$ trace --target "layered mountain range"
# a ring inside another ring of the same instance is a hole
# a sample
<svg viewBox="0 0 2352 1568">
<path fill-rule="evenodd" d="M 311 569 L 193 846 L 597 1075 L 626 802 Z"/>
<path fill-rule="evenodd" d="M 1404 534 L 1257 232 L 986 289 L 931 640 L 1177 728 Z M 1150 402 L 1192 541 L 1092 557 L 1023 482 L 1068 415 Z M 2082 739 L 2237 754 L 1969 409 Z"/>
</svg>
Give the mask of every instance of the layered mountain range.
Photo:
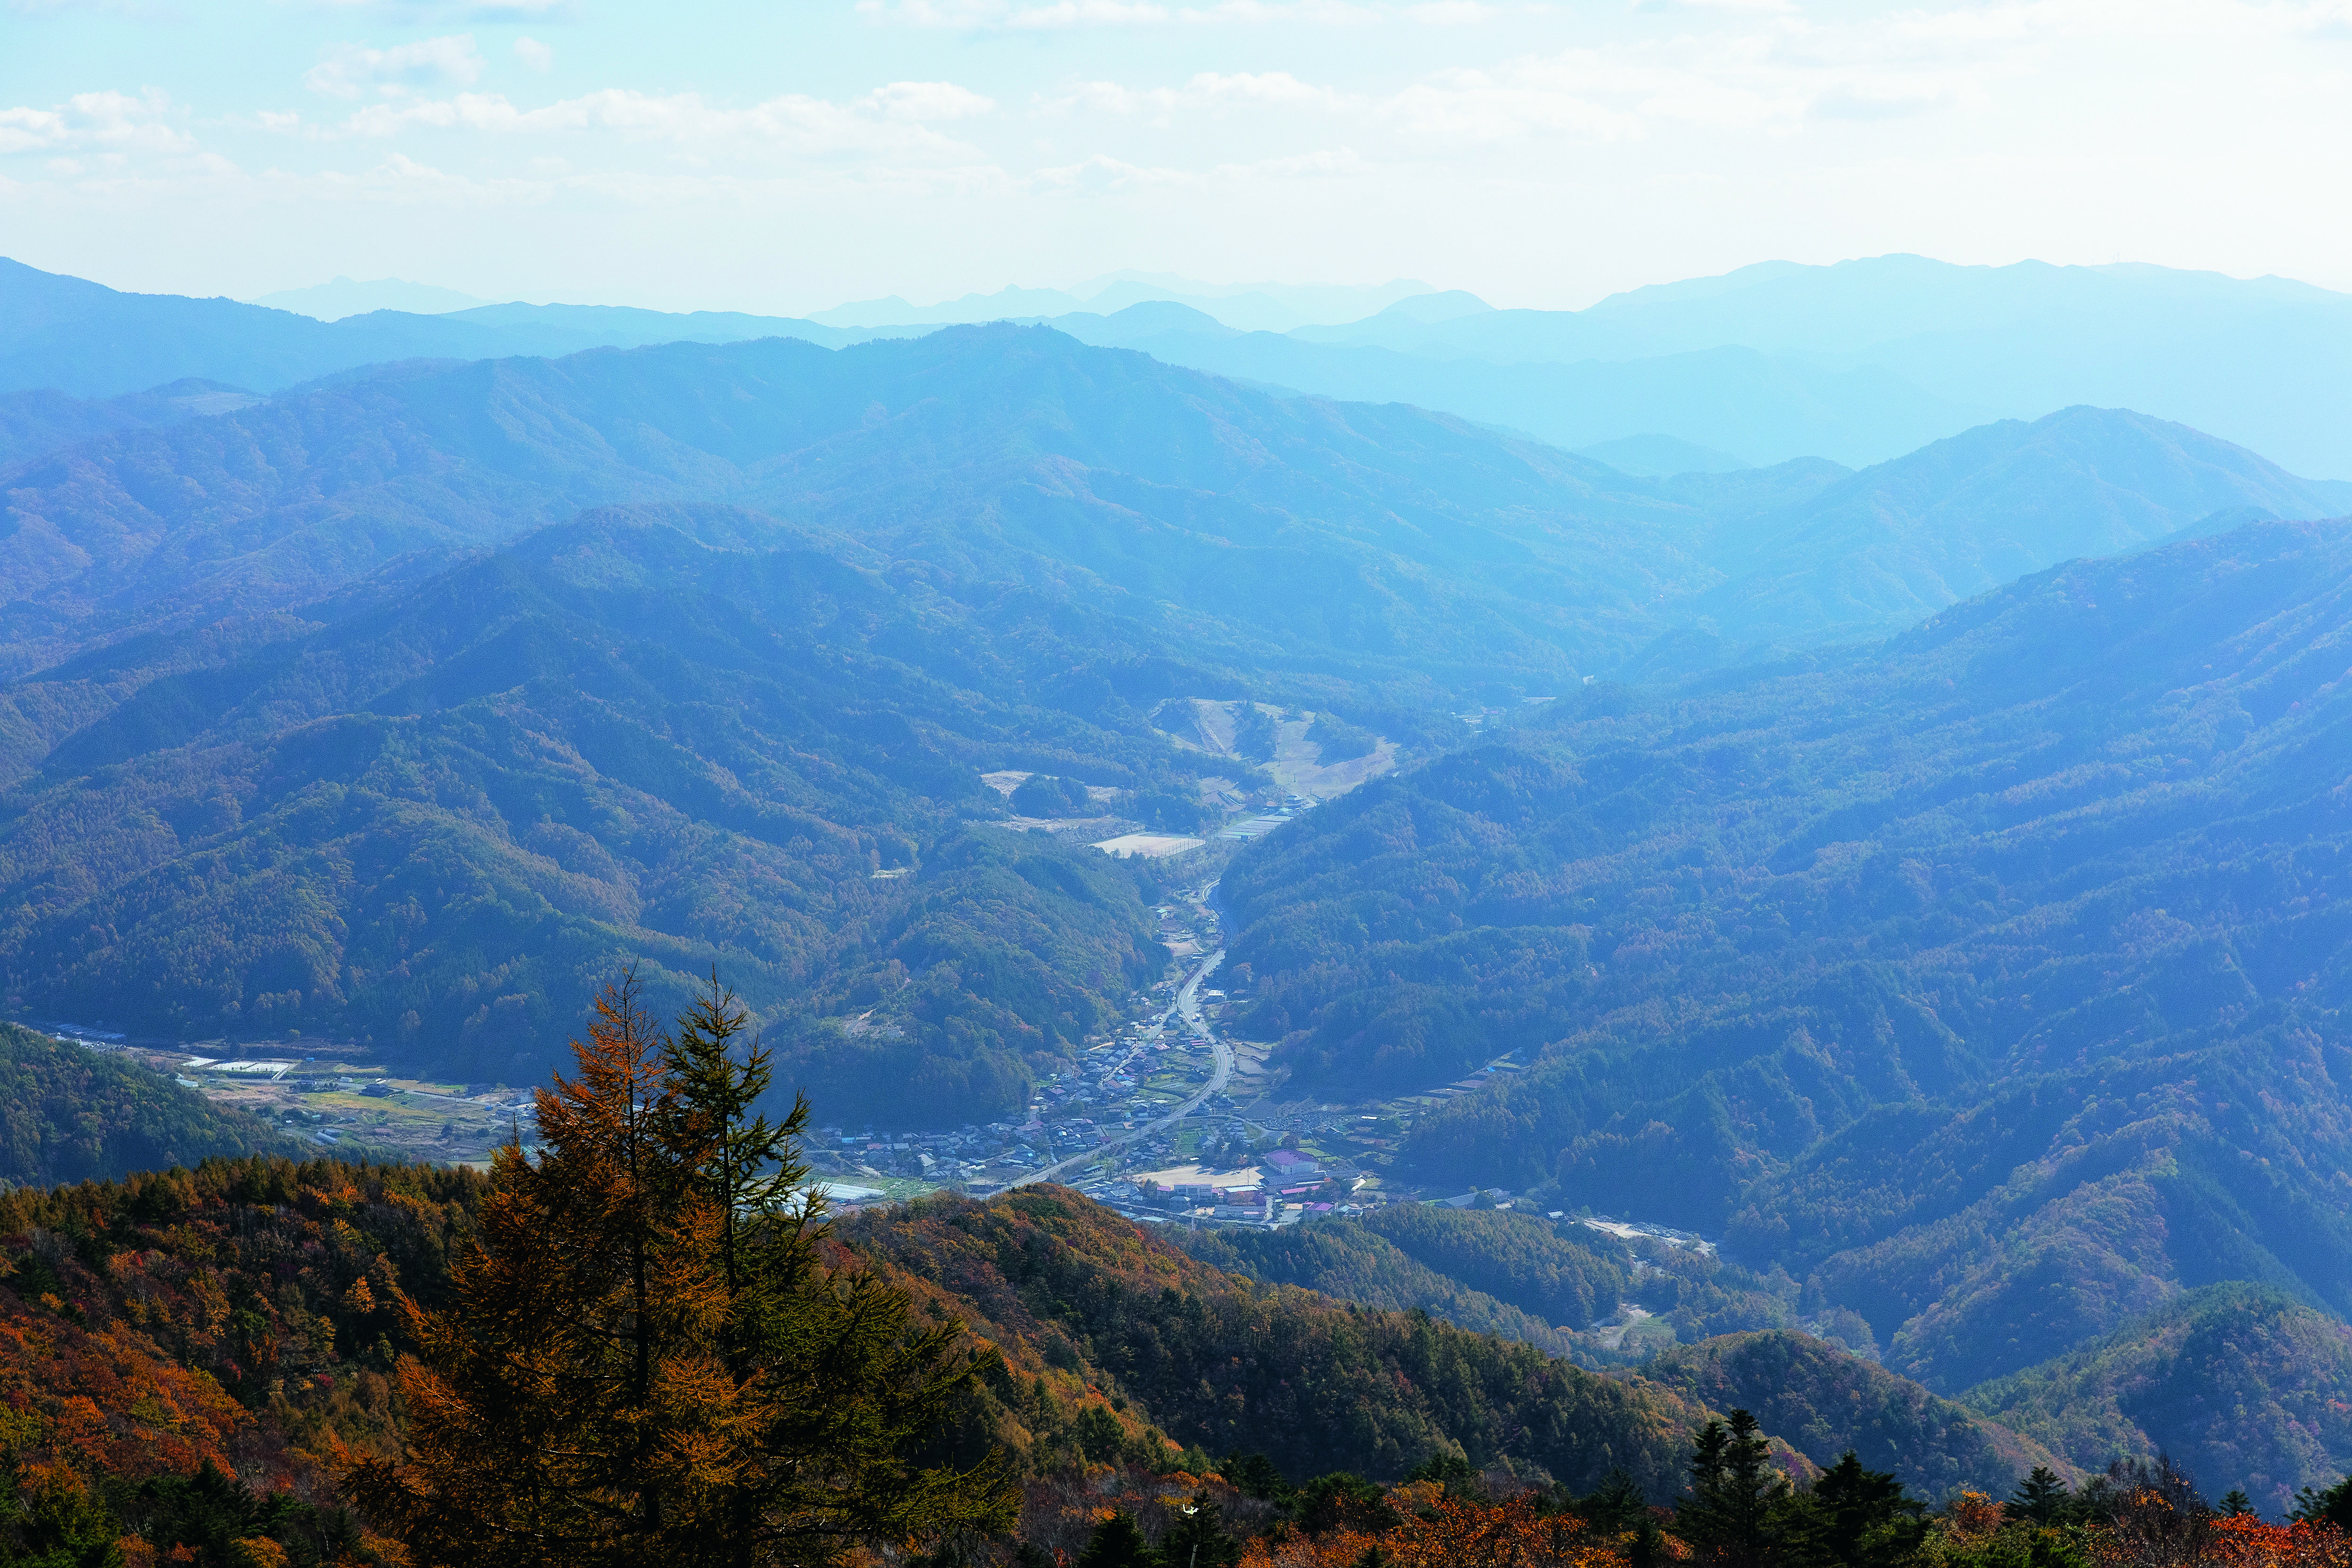
<svg viewBox="0 0 2352 1568">
<path fill-rule="evenodd" d="M 1129 277 L 1082 293 L 1017 288 L 927 308 L 886 299 L 799 318 L 509 303 L 428 315 L 381 310 L 329 322 L 236 301 L 131 295 L 0 261 L 0 393 L 44 387 L 99 399 L 195 376 L 265 392 L 351 367 L 414 357 L 565 353 L 590 347 L 791 336 L 826 346 L 991 321 L 1045 321 L 1090 343 L 1143 349 L 1163 361 L 1326 397 L 1412 404 L 1521 431 L 1570 448 L 1667 442 L 1691 468 L 1822 455 L 1857 467 L 1882 461 L 1969 426 L 2079 404 L 2127 406 L 2253 447 L 2301 471 L 2352 476 L 2340 365 L 2352 341 L 2352 298 L 2302 283 L 2130 265 L 1962 267 L 1897 254 L 1821 267 L 1776 262 L 1617 294 L 1581 310 L 1496 310 L 1471 295 L 1411 284 L 1359 289 L 1225 289 Z"/>
<path fill-rule="evenodd" d="M 1202 741 L 1201 714 L 1247 700 L 1311 710 L 1334 757 L 1386 745 L 1405 765 L 1239 850 L 1222 879 L 1239 1016 L 1296 1092 L 1355 1098 L 1432 1088 L 1508 1052 L 1526 1069 L 1420 1119 L 1402 1157 L 1421 1174 L 1703 1231 L 1722 1259 L 1632 1258 L 1545 1235 L 1330 1224 L 1159 1268 L 1215 1295 L 1205 1267 L 1449 1318 L 1532 1346 L 1482 1365 L 1507 1382 L 1549 1353 L 1593 1360 L 1589 1331 L 1622 1296 L 1690 1342 L 1655 1373 L 1681 1413 L 1800 1383 L 1879 1409 L 1952 1485 L 2041 1453 L 2078 1467 L 2169 1447 L 2271 1506 L 2352 1461 L 2343 1321 L 2352 1310 L 2345 1008 L 2352 1000 L 2345 719 L 2352 491 L 2153 413 L 2076 405 L 1978 424 L 1914 403 L 1855 347 L 1894 329 L 1799 268 L 1513 329 L 1529 354 L 1653 347 L 1719 391 L 1796 340 L 1693 345 L 1777 300 L 1815 332 L 1810 366 L 1926 443 L 1856 470 L 1823 456 L 1657 466 L 1705 434 L 1652 431 L 1614 468 L 1478 407 L 1356 403 L 1224 379 L 1106 339 L 1118 322 L 842 330 L 638 319 L 520 307 L 325 323 L 218 301 L 158 301 L 16 272 L 0 421 L 0 996 L 7 1009 L 191 1039 L 329 1033 L 455 1078 L 533 1080 L 558 1062 L 596 980 L 634 958 L 658 1011 L 717 967 L 833 1118 L 951 1125 L 1014 1110 L 1160 970 L 1157 872 L 1015 826 L 1008 774 L 1174 832 L 1212 826 L 1255 763 Z M 1492 312 L 1404 303 L 1363 331 L 1291 332 L 1280 353 L 1383 355 L 1494 385 Z M 2192 317 L 2219 297 L 2325 317 L 2331 297 L 2123 279 Z M 2262 1415 L 2212 1415 L 2213 1345 L 2232 1346 Z M 1208 1442 L 1216 1417 L 1171 1384 L 1153 1417 Z M 1381 1463 L 1455 1429 L 1422 1412 Z M 1781 1436 L 1853 1429 L 1785 1405 Z M 1832 1340 L 1865 1358 L 1799 1364 Z"/>
</svg>

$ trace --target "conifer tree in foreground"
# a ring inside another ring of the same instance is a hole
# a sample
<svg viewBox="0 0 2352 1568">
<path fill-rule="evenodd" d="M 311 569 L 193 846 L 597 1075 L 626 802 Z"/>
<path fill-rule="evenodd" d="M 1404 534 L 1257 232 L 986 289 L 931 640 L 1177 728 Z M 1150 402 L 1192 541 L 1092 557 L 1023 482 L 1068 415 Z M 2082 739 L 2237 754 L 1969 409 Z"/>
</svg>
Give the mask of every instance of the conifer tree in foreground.
<svg viewBox="0 0 2352 1568">
<path fill-rule="evenodd" d="M 520 1568 L 539 1564 L 766 1565 L 831 1563 L 856 1542 L 1010 1526 L 1013 1501 L 999 1454 L 961 1471 L 908 1458 L 945 1425 L 952 1402 L 982 1363 L 954 1350 L 957 1329 L 916 1330 L 905 1295 L 821 1260 L 822 1202 L 804 1195 L 807 1170 L 798 1158 L 807 1102 L 775 1126 L 753 1110 L 771 1076 L 769 1054 L 742 1037 L 746 1015 L 714 978 L 669 1038 L 649 1019 L 633 973 L 604 991 L 574 1079 L 538 1094 L 540 1148 L 499 1150 L 475 1244 L 454 1266 L 448 1306 L 429 1313 L 403 1301 L 420 1352 L 399 1367 L 409 1425 L 402 1460 L 357 1462 L 346 1478 L 362 1508 L 424 1568 Z"/>
<path fill-rule="evenodd" d="M 1702 1556 L 1727 1568 L 1754 1568 L 1769 1556 L 1769 1519 L 1774 1504 L 1789 1490 L 1785 1479 L 1769 1462 L 1769 1444 L 1751 1412 L 1735 1408 L 1727 1424 L 1712 1418 L 1696 1437 L 1689 1468 L 1691 1498 L 1677 1512 L 1677 1529 Z"/>
</svg>

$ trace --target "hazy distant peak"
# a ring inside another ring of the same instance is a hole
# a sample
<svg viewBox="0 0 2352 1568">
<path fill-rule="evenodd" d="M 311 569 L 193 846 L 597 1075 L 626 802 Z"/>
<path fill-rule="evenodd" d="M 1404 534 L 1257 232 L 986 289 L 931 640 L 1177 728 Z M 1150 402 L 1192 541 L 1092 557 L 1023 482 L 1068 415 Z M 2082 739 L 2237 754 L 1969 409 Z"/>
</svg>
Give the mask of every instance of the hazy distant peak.
<svg viewBox="0 0 2352 1568">
<path fill-rule="evenodd" d="M 1424 323 L 1436 323 L 1494 311 L 1494 307 L 1468 291 L 1454 289 L 1416 295 L 1396 301 L 1379 313 L 1384 317 L 1406 319 Z"/>
<path fill-rule="evenodd" d="M 1063 290 L 1010 286 L 989 294 L 971 293 L 957 300 L 918 307 L 895 295 L 875 300 L 849 303 L 811 315 L 807 320 L 830 327 L 859 327 L 964 324 L 1007 319 L 1030 319 L 1065 314 L 1083 308 L 1084 301 Z"/>
<path fill-rule="evenodd" d="M 1402 279 L 1375 286 L 1274 283 L 1212 284 L 1170 275 L 1131 272 L 1103 275 L 1064 289 L 1013 287 L 932 305 L 915 305 L 898 296 L 844 304 L 810 316 L 811 321 L 839 328 L 952 324 L 1003 319 L 1032 320 L 1082 313 L 1108 316 L 1139 303 L 1162 300 L 1189 306 L 1223 326 L 1242 331 L 1286 331 L 1303 325 L 1352 321 L 1370 317 L 1402 299 L 1433 294 L 1428 283 Z"/>
<path fill-rule="evenodd" d="M 442 314 L 480 306 L 489 301 L 449 289 L 395 279 L 359 281 L 341 275 L 327 283 L 264 295 L 247 302 L 331 321 L 383 310 L 415 314 Z"/>
<path fill-rule="evenodd" d="M 1747 265 L 1723 274 L 1640 286 L 1608 295 L 1585 310 L 1588 315 L 1635 306 L 1700 300 L 1738 293 L 1751 287 L 1780 280 L 1807 271 L 1808 265 L 1782 260 L 1771 260 Z"/>
<path fill-rule="evenodd" d="M 1622 473 L 1645 478 L 1663 478 L 1693 473 L 1716 474 L 1745 471 L 1757 466 L 1748 459 L 1665 434 L 1653 432 L 1608 440 L 1577 448 L 1579 454 L 1607 465 Z"/>
<path fill-rule="evenodd" d="M 2289 303 L 2338 303 L 2352 296 L 2299 280 L 2269 273 L 2246 279 L 2210 269 L 2181 269 L 2138 262 L 2120 262 L 2089 267 L 2084 270 L 2160 289 L 2235 289 Z"/>
<path fill-rule="evenodd" d="M 1119 289 L 1119 297 L 1131 300 L 1145 296 L 1217 303 L 1256 296 L 1314 321 L 1337 322 L 1370 317 L 1400 300 L 1433 292 L 1433 285 L 1420 279 L 1400 279 L 1376 285 L 1276 282 L 1213 283 L 1165 273 L 1150 273 L 1129 269 L 1108 274 L 1071 286 L 1069 292 L 1099 306 L 1104 298 Z M 1228 319 L 1223 308 L 1208 310 L 1221 320 Z"/>
<path fill-rule="evenodd" d="M 1187 304 L 1171 300 L 1153 300 L 1132 304 L 1102 316 L 1103 321 L 1129 329 L 1139 328 L 1204 333 L 1213 336 L 1238 336 L 1236 330 L 1206 312 Z"/>
</svg>

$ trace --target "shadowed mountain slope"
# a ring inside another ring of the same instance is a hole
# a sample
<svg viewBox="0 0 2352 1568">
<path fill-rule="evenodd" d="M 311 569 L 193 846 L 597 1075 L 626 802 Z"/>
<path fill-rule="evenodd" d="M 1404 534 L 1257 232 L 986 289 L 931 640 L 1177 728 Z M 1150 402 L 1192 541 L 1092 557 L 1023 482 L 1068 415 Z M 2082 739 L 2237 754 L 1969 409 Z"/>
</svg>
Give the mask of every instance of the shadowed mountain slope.
<svg viewBox="0 0 2352 1568">
<path fill-rule="evenodd" d="M 1969 1392 L 1964 1402 L 2090 1467 L 2116 1457 L 2147 1458 L 2166 1453 L 2212 1492 L 2242 1487 L 2261 1511 L 2275 1516 L 2291 1510 L 2302 1488 L 2331 1486 L 2352 1468 L 2352 1327 L 2270 1289 L 2223 1283 L 2178 1297 L 2093 1344 Z"/>
<path fill-rule="evenodd" d="M 79 728 L 29 747 L 30 771 L 0 803 L 1 969 L 12 1005 L 182 1036 L 317 1027 L 376 1041 L 467 1075 L 535 1079 L 580 1021 L 553 1002 L 633 953 L 662 991 L 719 963 L 777 1029 L 796 1073 L 848 1113 L 963 1120 L 1024 1098 L 1032 1061 L 1063 1057 L 1161 961 L 1130 873 L 1098 855 L 971 825 L 1004 812 L 979 773 L 1017 764 L 1132 789 L 1183 777 L 1147 724 L 1108 730 L 1023 692 L 1065 680 L 1076 663 L 1055 606 L 1007 590 L 966 607 L 934 593 L 921 574 L 878 574 L 809 548 L 807 536 L 746 513 L 592 513 L 322 626 L 296 623 L 213 664 L 150 677 Z M 102 704 L 103 658 L 10 689 L 21 723 Z M 873 1035 L 856 1042 L 813 1021 L 881 984 Z M 145 650 L 170 669 L 170 639 Z"/>
<path fill-rule="evenodd" d="M 1764 1426 L 1826 1469 L 1851 1447 L 1866 1468 L 1899 1474 L 1916 1495 L 1938 1500 L 1965 1488 L 2003 1497 L 2035 1465 L 2068 1466 L 2042 1445 L 1871 1363 L 1799 1333 L 1765 1331 L 1718 1337 L 1664 1352 L 1643 1366 L 1643 1377 L 1715 1409 L 1748 1408 Z"/>
<path fill-rule="evenodd" d="M 2274 1280 L 2352 1310 L 2352 1234 L 2341 1205 L 2352 1115 L 2342 1018 L 2352 1001 L 2352 530 L 2271 523 L 2116 561 L 2073 563 L 1958 606 L 1887 645 L 1806 667 L 1652 694 L 1594 688 L 1484 743 L 1369 786 L 1251 847 L 1223 879 L 1234 973 L 1258 990 L 1250 1029 L 1308 1085 L 1415 1088 L 1447 1082 L 1503 1048 L 1534 1053 L 1532 1070 L 1423 1117 L 1413 1150 L 1433 1174 L 1555 1188 L 1558 1202 L 1729 1234 L 1749 1263 L 1784 1266 L 1815 1300 L 1866 1318 L 1897 1369 L 1947 1393 L 2025 1366 L 2191 1287 L 2229 1278 Z"/>
<path fill-rule="evenodd" d="M 250 1114 L 221 1106 L 134 1062 L 10 1024 L 0 1023 L 0 1181 L 12 1187 L 123 1178 L 134 1172 L 196 1163 L 205 1159 L 290 1152 L 292 1140 Z"/>
</svg>

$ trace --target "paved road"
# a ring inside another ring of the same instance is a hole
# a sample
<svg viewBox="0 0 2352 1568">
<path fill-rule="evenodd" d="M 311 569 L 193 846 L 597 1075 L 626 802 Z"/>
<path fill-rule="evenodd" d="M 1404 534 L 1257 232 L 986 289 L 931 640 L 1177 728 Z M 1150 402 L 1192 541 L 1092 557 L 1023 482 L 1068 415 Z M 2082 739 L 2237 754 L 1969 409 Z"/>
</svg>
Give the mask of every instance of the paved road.
<svg viewBox="0 0 2352 1568">
<path fill-rule="evenodd" d="M 1090 1163 L 1103 1154 L 1163 1131 L 1194 1112 L 1207 1099 L 1227 1086 L 1234 1061 L 1229 1046 L 1214 1035 L 1202 1016 L 1199 994 L 1204 980 L 1221 963 L 1225 953 L 1222 949 L 1206 956 L 1180 990 L 1170 1016 L 1179 1016 L 1189 1032 L 1210 1042 L 1214 1057 L 1215 1068 L 1209 1080 L 1187 1100 L 1159 1119 L 1119 1134 L 1080 1153 L 1009 1182 L 1004 1190 L 1051 1180 L 1073 1166 Z"/>
</svg>

